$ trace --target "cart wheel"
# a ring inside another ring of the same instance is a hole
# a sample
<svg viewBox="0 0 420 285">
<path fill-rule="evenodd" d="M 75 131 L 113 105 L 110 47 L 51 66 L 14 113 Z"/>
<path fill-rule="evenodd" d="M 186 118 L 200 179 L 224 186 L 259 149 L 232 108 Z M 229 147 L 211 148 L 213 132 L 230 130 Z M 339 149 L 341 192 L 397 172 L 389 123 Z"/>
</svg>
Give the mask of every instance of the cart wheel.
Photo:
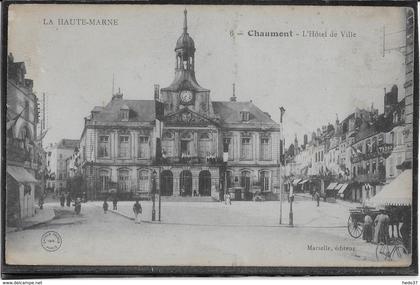
<svg viewBox="0 0 420 285">
<path fill-rule="evenodd" d="M 348 220 L 348 231 L 351 237 L 352 236 L 354 238 L 358 238 L 361 236 L 363 231 L 362 224 L 361 224 L 356 221 L 350 216 Z"/>
</svg>

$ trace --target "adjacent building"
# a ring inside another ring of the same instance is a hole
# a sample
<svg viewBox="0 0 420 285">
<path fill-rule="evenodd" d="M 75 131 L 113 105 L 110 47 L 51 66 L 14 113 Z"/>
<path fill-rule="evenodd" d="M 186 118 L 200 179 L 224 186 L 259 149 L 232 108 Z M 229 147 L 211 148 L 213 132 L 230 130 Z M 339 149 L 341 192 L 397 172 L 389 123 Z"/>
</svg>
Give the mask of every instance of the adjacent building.
<svg viewBox="0 0 420 285">
<path fill-rule="evenodd" d="M 45 149 L 47 154 L 47 162 L 48 178 L 46 184 L 47 189 L 56 193 L 66 190 L 67 186 L 66 182 L 68 177 L 67 166 L 67 159 L 72 157 L 74 152 L 79 146 L 79 140 L 73 139 L 62 139 L 57 143 L 48 145 Z"/>
<path fill-rule="evenodd" d="M 22 220 L 35 214 L 35 193 L 41 179 L 39 171 L 41 167 L 43 153 L 37 140 L 38 106 L 37 98 L 33 91 L 33 81 L 25 77 L 26 71 L 25 62 L 15 62 L 13 55 L 9 54 L 7 58 L 7 103 L 6 126 L 6 166 L 7 170 L 6 179 L 6 218 L 7 226 L 18 226 Z"/>
<path fill-rule="evenodd" d="M 227 101 L 212 101 L 211 90 L 200 85 L 195 76 L 196 63 L 195 58 L 196 46 L 187 29 L 187 15 L 185 10 L 183 31 L 175 46 L 175 78 L 169 86 L 161 89 L 156 85 L 151 100 L 127 100 L 119 90 L 104 107 L 94 107 L 90 116 L 86 118 L 80 141 L 80 157 L 86 192 L 90 198 L 97 199 L 116 191 L 121 198 L 148 197 L 155 185 L 163 196 L 195 196 L 220 198 L 225 191 L 229 191 L 235 199 L 251 199 L 256 191 L 275 196 L 279 188 L 277 171 L 279 163 L 279 125 L 271 119 L 270 115 L 261 110 L 251 102 L 238 102 L 235 91 L 226 93 Z M 225 151 L 227 160 L 222 160 Z"/>
<path fill-rule="evenodd" d="M 299 146 L 296 139 L 293 145 L 293 153 L 289 149 L 287 162 L 289 166 L 286 175 L 287 188 L 293 187 L 294 191 L 320 191 L 324 197 L 340 197 L 347 200 L 361 202 L 365 201 L 380 191 L 382 187 L 400 174 L 407 146 L 403 143 L 406 117 L 405 110 L 405 98 L 398 102 L 398 89 L 395 84 L 389 91 L 385 89 L 384 100 L 384 111 L 381 115 L 373 106 L 369 109 L 357 109 L 340 123 L 337 117 L 335 125 L 329 124 L 312 133 L 311 140 L 304 139 L 304 144 Z"/>
</svg>

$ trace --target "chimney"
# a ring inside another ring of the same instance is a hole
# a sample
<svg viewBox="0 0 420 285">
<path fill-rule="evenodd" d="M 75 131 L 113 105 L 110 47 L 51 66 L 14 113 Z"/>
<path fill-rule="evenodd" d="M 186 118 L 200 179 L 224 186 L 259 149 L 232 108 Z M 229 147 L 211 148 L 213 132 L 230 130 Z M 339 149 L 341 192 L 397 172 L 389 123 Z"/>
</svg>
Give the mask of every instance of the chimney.
<svg viewBox="0 0 420 285">
<path fill-rule="evenodd" d="M 159 90 L 159 86 L 160 85 L 156 84 L 154 86 L 154 100 L 159 100 L 159 96 L 160 98 L 159 94 L 160 94 Z"/>
<path fill-rule="evenodd" d="M 384 99 L 384 112 L 386 118 L 390 113 L 391 113 L 393 108 L 398 104 L 398 87 L 395 85 L 393 85 L 391 89 L 387 94 L 386 89 L 387 88 L 384 88 L 385 92 Z"/>
<path fill-rule="evenodd" d="M 305 147 L 308 143 L 308 137 L 306 133 L 303 138 L 304 144 Z"/>
<path fill-rule="evenodd" d="M 236 102 L 235 86 L 235 83 L 232 84 L 233 88 L 233 93 L 231 98 L 230 96 L 230 101 L 232 102 Z"/>
<path fill-rule="evenodd" d="M 118 92 L 115 94 L 113 94 L 112 100 L 117 99 L 121 99 L 123 98 L 123 94 L 120 90 L 120 88 L 118 88 Z"/>
</svg>

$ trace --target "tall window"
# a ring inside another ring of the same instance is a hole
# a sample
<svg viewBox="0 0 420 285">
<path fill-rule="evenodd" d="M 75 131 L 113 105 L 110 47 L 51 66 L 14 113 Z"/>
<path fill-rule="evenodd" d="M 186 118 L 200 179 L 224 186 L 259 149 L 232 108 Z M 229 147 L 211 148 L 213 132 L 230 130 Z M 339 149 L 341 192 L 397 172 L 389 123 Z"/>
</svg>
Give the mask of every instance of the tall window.
<svg viewBox="0 0 420 285">
<path fill-rule="evenodd" d="M 226 180 L 227 187 L 228 189 L 233 187 L 233 176 L 231 171 L 227 171 L 226 174 L 226 178 L 227 182 Z"/>
<path fill-rule="evenodd" d="M 375 136 L 372 140 L 372 152 L 376 152 L 377 150 L 377 140 Z"/>
<path fill-rule="evenodd" d="M 269 138 L 261 138 L 260 151 L 260 156 L 261 160 L 271 160 L 271 151 L 270 142 Z"/>
<path fill-rule="evenodd" d="M 400 145 L 402 144 L 402 140 L 403 136 L 401 132 L 397 132 L 397 144 Z"/>
<path fill-rule="evenodd" d="M 29 101 L 25 101 L 25 107 L 24 116 L 26 120 L 29 120 L 30 107 L 29 106 Z"/>
<path fill-rule="evenodd" d="M 250 137 L 242 137 L 241 140 L 241 160 L 252 160 L 252 142 Z"/>
<path fill-rule="evenodd" d="M 167 132 L 163 134 L 162 147 L 162 151 L 165 157 L 173 157 L 174 141 L 173 134 L 169 132 Z"/>
<path fill-rule="evenodd" d="M 199 157 L 205 157 L 209 154 L 211 154 L 211 142 L 209 134 L 205 133 L 206 134 L 201 134 L 199 140 Z"/>
<path fill-rule="evenodd" d="M 108 171 L 104 170 L 102 170 L 99 172 L 100 190 L 103 192 L 107 192 L 109 188 L 109 175 Z"/>
<path fill-rule="evenodd" d="M 224 144 L 227 144 L 228 146 L 228 160 L 233 160 L 234 158 L 233 145 L 232 138 L 224 138 Z"/>
<path fill-rule="evenodd" d="M 382 133 L 380 136 L 379 134 L 378 140 L 378 144 L 379 146 L 383 145 L 384 141 L 384 137 Z"/>
<path fill-rule="evenodd" d="M 139 140 L 138 157 L 142 159 L 148 159 L 150 156 L 149 137 L 145 136 L 141 136 L 140 135 Z"/>
<path fill-rule="evenodd" d="M 391 142 L 394 146 L 396 143 L 395 133 L 393 132 L 390 133 L 391 138 Z"/>
<path fill-rule="evenodd" d="M 129 140 L 129 136 L 127 135 L 120 135 L 119 138 L 119 157 L 124 158 L 129 158 L 130 153 Z"/>
<path fill-rule="evenodd" d="M 377 165 L 376 161 L 373 161 L 372 164 L 372 174 L 375 174 L 376 173 L 376 169 Z"/>
<path fill-rule="evenodd" d="M 261 171 L 260 174 L 260 178 L 261 190 L 264 191 L 270 191 L 270 176 L 269 172 L 265 171 Z"/>
<path fill-rule="evenodd" d="M 371 146 L 369 138 L 367 141 L 366 139 L 366 144 L 365 145 L 366 149 L 366 153 L 370 153 L 371 151 Z"/>
<path fill-rule="evenodd" d="M 110 149 L 109 136 L 99 136 L 98 154 L 98 157 L 109 157 L 110 155 Z"/>
<path fill-rule="evenodd" d="M 394 157 L 391 156 L 390 161 L 389 174 L 390 176 L 394 176 L 395 172 L 394 174 L 395 166 L 395 161 Z"/>
<path fill-rule="evenodd" d="M 122 192 L 126 192 L 129 191 L 129 174 L 128 170 L 120 170 L 118 174 L 118 190 Z"/>
<path fill-rule="evenodd" d="M 150 188 L 149 177 L 149 172 L 145 170 L 139 172 L 138 181 L 139 191 L 142 192 L 149 192 Z"/>
</svg>

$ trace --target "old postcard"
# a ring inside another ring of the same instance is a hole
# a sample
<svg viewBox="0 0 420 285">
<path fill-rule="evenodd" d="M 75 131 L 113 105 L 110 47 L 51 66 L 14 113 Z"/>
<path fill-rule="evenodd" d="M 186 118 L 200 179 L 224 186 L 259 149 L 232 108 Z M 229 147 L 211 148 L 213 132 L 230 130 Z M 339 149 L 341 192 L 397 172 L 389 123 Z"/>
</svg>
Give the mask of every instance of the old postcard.
<svg viewBox="0 0 420 285">
<path fill-rule="evenodd" d="M 416 114 L 414 81 L 415 11 L 408 7 L 331 6 L 164 5 L 12 4 L 7 7 L 7 72 L 6 113 L 5 214 L 5 261 L 7 265 L 189 266 L 270 267 L 409 267 L 417 253 L 413 239 L 413 186 L 416 132 L 412 122 Z"/>
</svg>

